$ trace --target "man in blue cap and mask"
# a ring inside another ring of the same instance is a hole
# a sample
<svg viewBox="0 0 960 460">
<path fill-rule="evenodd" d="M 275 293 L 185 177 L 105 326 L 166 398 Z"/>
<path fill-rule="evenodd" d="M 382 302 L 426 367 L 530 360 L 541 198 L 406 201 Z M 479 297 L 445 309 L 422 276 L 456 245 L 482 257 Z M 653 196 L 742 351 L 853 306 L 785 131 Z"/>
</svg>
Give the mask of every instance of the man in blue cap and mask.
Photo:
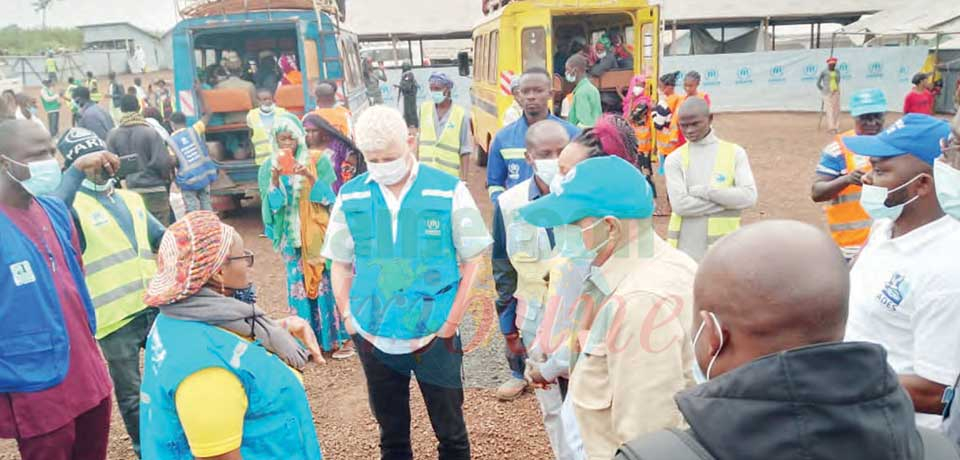
<svg viewBox="0 0 960 460">
<path fill-rule="evenodd" d="M 938 428 L 943 410 L 942 396 L 946 387 L 954 383 L 960 370 L 960 336 L 956 332 L 960 319 L 960 269 L 955 255 L 960 243 L 960 222 L 946 215 L 938 201 L 933 173 L 934 160 L 941 155 L 941 142 L 949 136 L 951 127 L 945 122 L 926 115 L 909 114 L 876 136 L 845 137 L 844 142 L 853 153 L 870 157 L 872 171 L 863 177 L 861 203 L 865 211 L 875 220 L 870 237 L 851 270 L 850 311 L 845 340 L 879 343 L 887 349 L 889 363 L 912 398 L 919 426 Z"/>
<path fill-rule="evenodd" d="M 423 102 L 420 113 L 421 124 L 419 136 L 418 159 L 424 164 L 431 166 L 467 183 L 469 170 L 469 159 L 473 149 L 469 112 L 452 101 L 453 81 L 443 72 L 434 72 L 429 79 L 431 100 Z"/>
<path fill-rule="evenodd" d="M 843 142 L 843 137 L 858 135 L 875 135 L 884 129 L 884 119 L 887 108 L 886 98 L 880 89 L 866 89 L 855 92 L 850 101 L 850 110 L 855 122 L 854 130 L 837 135 L 835 139 L 822 150 L 811 191 L 811 197 L 814 202 L 830 202 L 824 207 L 831 235 L 847 260 L 854 258 L 868 238 L 872 221 L 859 203 L 863 175 L 869 171 L 869 160 L 866 156 L 857 155 L 850 151 Z"/>
<path fill-rule="evenodd" d="M 582 354 L 573 364 L 569 391 L 587 455 L 589 459 L 612 458 L 621 444 L 644 433 L 683 425 L 683 419 L 672 399 L 674 394 L 693 384 L 692 374 L 693 356 L 688 326 L 692 323 L 692 293 L 696 265 L 691 258 L 669 245 L 654 232 L 651 221 L 654 206 L 651 189 L 640 171 L 616 156 L 587 159 L 570 171 L 552 192 L 520 209 L 520 218 L 538 227 L 552 228 L 559 255 L 590 262 L 591 272 L 584 284 L 573 333 L 574 349 Z"/>
</svg>

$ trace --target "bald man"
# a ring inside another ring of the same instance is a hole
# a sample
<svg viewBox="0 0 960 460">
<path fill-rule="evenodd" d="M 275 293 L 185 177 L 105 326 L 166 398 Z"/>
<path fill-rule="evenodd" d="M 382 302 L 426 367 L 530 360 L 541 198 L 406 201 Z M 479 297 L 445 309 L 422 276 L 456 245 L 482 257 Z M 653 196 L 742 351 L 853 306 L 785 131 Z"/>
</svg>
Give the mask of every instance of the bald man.
<svg viewBox="0 0 960 460">
<path fill-rule="evenodd" d="M 696 96 L 685 100 L 678 109 L 679 127 L 688 141 L 665 159 L 666 184 L 672 211 L 668 232 L 668 242 L 699 261 L 706 252 L 709 246 L 723 236 L 739 228 L 741 212 L 756 205 L 757 199 L 757 189 L 745 150 L 738 145 L 719 139 L 712 129 L 713 116 L 706 101 Z"/>
<path fill-rule="evenodd" d="M 0 438 L 16 439 L 23 460 L 74 459 L 106 459 L 111 411 L 111 382 L 93 334 L 96 324 L 94 308 L 86 285 L 78 235 L 68 208 L 60 199 L 46 197 L 57 190 L 61 180 L 60 166 L 54 156 L 55 148 L 47 130 L 28 120 L 0 121 L 0 242 L 0 319 L 0 350 L 17 350 L 11 354 L 0 353 Z"/>
<path fill-rule="evenodd" d="M 942 153 L 941 141 L 950 135 L 950 127 L 946 122 L 926 115 L 908 114 L 879 135 L 848 137 L 843 140 L 853 153 L 870 157 L 872 171 L 862 178 L 861 206 L 874 220 L 869 239 L 851 269 L 850 319 L 847 330 L 847 340 L 859 340 L 879 343 L 887 349 L 889 362 L 914 401 L 918 425 L 935 428 L 941 424 L 944 390 L 955 382 L 960 371 L 960 286 L 960 266 L 956 261 L 960 245 L 960 222 L 945 214 L 938 200 L 933 171 L 934 162 Z"/>
<path fill-rule="evenodd" d="M 583 55 L 578 53 L 569 58 L 566 63 L 566 81 L 575 85 L 573 92 L 572 104 L 569 111 L 568 121 L 579 128 L 593 127 L 602 114 L 600 92 L 591 82 L 587 73 L 588 64 L 587 60 Z"/>
<path fill-rule="evenodd" d="M 506 254 L 509 259 L 510 283 L 502 293 L 514 299 L 500 314 L 502 329 L 511 354 L 518 357 L 528 357 L 527 374 L 539 384 L 535 391 L 540 407 L 546 431 L 556 460 L 575 460 L 581 458 L 582 443 L 572 413 L 568 412 L 568 419 L 563 421 L 561 411 L 569 377 L 566 364 L 556 365 L 544 377 L 539 365 L 545 364 L 552 349 L 540 345 L 552 331 L 540 331 L 543 324 L 551 325 L 568 318 L 547 310 L 548 276 L 559 260 L 554 254 L 555 238 L 552 228 L 537 228 L 519 217 L 519 209 L 550 194 L 549 184 L 558 173 L 558 156 L 570 139 L 566 126 L 552 120 L 545 120 L 530 126 L 526 136 L 527 147 L 525 157 L 534 173 L 533 177 L 500 194 L 494 217 L 494 254 Z"/>
<path fill-rule="evenodd" d="M 812 226 L 795 221 L 767 221 L 745 227 L 721 240 L 707 254 L 699 267 L 694 287 L 694 373 L 702 384 L 678 394 L 675 400 L 691 428 L 686 431 L 658 432 L 635 441 L 622 448 L 616 459 L 675 460 L 690 458 L 713 458 L 721 460 L 807 458 L 814 459 L 875 460 L 923 459 L 925 446 L 928 454 L 935 453 L 933 442 L 924 446 L 912 416 L 912 404 L 886 360 L 882 346 L 860 342 L 843 343 L 848 311 L 849 283 L 845 261 L 829 235 Z M 693 456 L 690 446 L 710 452 L 705 457 Z M 790 280 L 789 289 L 784 289 L 784 280 Z M 944 444 L 942 436 L 933 440 Z M 931 458 L 956 458 L 942 455 Z"/>
<path fill-rule="evenodd" d="M 348 108 L 337 105 L 337 87 L 335 83 L 327 81 L 321 81 L 316 85 L 314 94 L 316 99 L 316 108 L 314 112 L 340 131 L 344 135 L 351 139 L 353 138 L 352 113 Z"/>
</svg>

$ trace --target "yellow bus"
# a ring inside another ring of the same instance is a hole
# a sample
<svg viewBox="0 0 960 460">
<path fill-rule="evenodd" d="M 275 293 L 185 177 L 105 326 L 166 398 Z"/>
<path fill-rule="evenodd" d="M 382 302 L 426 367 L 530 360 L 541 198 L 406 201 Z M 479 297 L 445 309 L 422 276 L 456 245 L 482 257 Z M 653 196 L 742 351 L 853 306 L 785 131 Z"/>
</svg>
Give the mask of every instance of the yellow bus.
<svg viewBox="0 0 960 460">
<path fill-rule="evenodd" d="M 473 82 L 471 90 L 472 110 L 472 131 L 478 147 L 478 163 L 484 165 L 493 138 L 502 125 L 504 113 L 514 101 L 509 89 L 511 78 L 530 68 L 542 68 L 554 75 L 554 88 L 557 92 L 554 105 L 557 111 L 564 95 L 573 89 L 563 78 L 564 56 L 574 40 L 591 45 L 596 44 L 604 34 L 619 34 L 633 49 L 633 68 L 612 70 L 593 80 L 605 99 L 618 98 L 634 75 L 647 74 L 647 93 L 655 97 L 660 53 L 660 7 L 652 5 L 646 0 L 516 0 L 509 2 L 502 0 L 489 0 L 497 8 L 489 12 L 473 30 Z"/>
</svg>

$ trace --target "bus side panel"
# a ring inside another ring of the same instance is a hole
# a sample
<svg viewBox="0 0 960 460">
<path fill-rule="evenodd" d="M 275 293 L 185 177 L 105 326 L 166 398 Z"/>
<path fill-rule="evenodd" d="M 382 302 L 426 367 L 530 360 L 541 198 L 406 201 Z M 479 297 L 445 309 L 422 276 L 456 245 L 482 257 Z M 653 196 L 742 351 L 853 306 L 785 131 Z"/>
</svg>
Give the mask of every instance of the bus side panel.
<svg viewBox="0 0 960 460">
<path fill-rule="evenodd" d="M 473 132 L 475 141 L 480 148 L 489 153 L 490 143 L 500 127 L 500 121 L 502 117 L 498 102 L 499 84 L 487 81 L 487 76 L 491 71 L 490 66 L 494 67 L 493 71 L 498 71 L 496 63 L 489 62 L 490 51 L 488 42 L 493 32 L 500 29 L 504 21 L 500 19 L 476 29 L 474 33 L 475 44 L 473 73 L 474 79 L 471 91 Z M 478 39 L 482 40 L 485 45 L 481 50 L 477 48 Z"/>
<path fill-rule="evenodd" d="M 660 72 L 660 64 L 662 51 L 660 47 L 660 6 L 652 6 L 645 8 L 641 8 L 636 11 L 636 18 L 634 28 L 634 71 L 636 75 L 646 74 L 648 79 L 647 86 L 647 93 L 655 98 L 658 93 L 658 84 Z M 650 38 L 646 37 L 649 32 Z"/>
<path fill-rule="evenodd" d="M 197 78 L 196 73 L 196 65 L 194 61 L 194 53 L 192 41 L 192 31 L 184 29 L 174 33 L 172 38 L 173 56 L 174 86 L 175 92 L 174 97 L 177 111 L 183 112 L 187 117 L 190 124 L 195 123 L 199 118 L 198 96 L 194 90 L 194 85 Z"/>
</svg>

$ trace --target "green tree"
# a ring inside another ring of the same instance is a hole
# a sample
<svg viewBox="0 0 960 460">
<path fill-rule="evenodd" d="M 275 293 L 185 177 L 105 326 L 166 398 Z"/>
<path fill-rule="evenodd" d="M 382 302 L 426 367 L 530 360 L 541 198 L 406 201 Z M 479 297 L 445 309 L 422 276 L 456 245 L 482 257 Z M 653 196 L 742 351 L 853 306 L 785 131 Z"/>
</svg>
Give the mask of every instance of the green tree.
<svg viewBox="0 0 960 460">
<path fill-rule="evenodd" d="M 50 6 L 54 0 L 34 0 L 33 5 L 35 12 L 42 13 L 42 29 L 46 29 L 46 25 L 47 11 Z"/>
</svg>

